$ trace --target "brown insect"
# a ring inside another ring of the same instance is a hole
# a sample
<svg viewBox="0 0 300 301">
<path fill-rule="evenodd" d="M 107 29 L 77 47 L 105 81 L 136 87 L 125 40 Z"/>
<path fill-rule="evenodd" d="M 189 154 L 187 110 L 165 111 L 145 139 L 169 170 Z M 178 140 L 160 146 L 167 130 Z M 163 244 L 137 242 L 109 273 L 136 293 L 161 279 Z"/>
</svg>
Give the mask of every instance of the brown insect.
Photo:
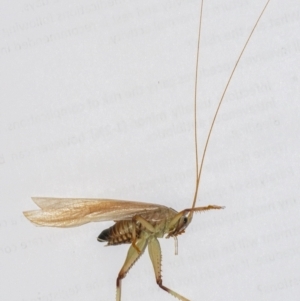
<svg viewBox="0 0 300 301">
<path fill-rule="evenodd" d="M 225 207 L 214 205 L 210 205 L 202 207 L 195 207 L 197 198 L 200 180 L 203 164 L 209 141 L 215 121 L 229 84 L 244 51 L 252 35 L 270 0 L 268 0 L 253 28 L 239 56 L 228 80 L 216 110 L 206 141 L 200 165 L 198 158 L 197 135 L 197 116 L 196 112 L 197 100 L 197 88 L 198 66 L 203 0 L 201 4 L 198 39 L 196 70 L 195 81 L 194 114 L 194 128 L 196 159 L 196 184 L 192 206 L 179 212 L 171 208 L 157 204 L 129 201 L 106 199 L 56 198 L 38 197 L 31 198 L 41 210 L 26 211 L 24 214 L 30 221 L 39 226 L 60 227 L 73 227 L 82 225 L 89 222 L 112 221 L 116 223 L 109 228 L 102 231 L 98 237 L 98 241 L 103 242 L 107 242 L 107 245 L 131 244 L 129 248 L 125 262 L 118 275 L 116 283 L 117 289 L 116 301 L 121 301 L 121 281 L 133 265 L 142 254 L 147 246 L 154 270 L 157 284 L 161 288 L 180 300 L 185 301 L 189 300 L 167 287 L 163 285 L 161 271 L 161 250 L 158 238 L 167 237 L 165 238 L 173 237 L 175 240 L 175 252 L 177 255 L 177 236 L 184 233 L 186 229 L 192 220 L 194 213 L 214 209 L 221 209 Z"/>
</svg>

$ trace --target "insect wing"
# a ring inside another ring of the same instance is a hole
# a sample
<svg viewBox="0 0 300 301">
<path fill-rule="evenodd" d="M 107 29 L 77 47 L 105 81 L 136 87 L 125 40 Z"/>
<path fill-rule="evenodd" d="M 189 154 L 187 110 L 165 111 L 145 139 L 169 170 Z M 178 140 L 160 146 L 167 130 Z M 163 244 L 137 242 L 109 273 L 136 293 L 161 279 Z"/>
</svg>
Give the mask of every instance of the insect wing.
<svg viewBox="0 0 300 301">
<path fill-rule="evenodd" d="M 86 223 L 114 220 L 114 221 L 131 219 L 133 216 L 147 213 L 163 209 L 168 209 L 167 207 L 160 205 L 140 202 L 108 199 L 95 199 L 73 198 L 58 198 L 36 197 L 31 198 L 40 208 L 40 210 L 25 211 L 24 213 L 25 217 L 38 226 L 61 227 L 73 227 L 82 225 Z"/>
</svg>

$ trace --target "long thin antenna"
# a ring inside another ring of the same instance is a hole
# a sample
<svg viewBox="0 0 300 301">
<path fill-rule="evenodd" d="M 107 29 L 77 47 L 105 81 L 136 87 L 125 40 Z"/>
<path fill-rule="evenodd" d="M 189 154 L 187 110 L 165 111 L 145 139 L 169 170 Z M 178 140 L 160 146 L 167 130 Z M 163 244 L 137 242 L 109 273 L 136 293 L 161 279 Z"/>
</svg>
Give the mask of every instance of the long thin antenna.
<svg viewBox="0 0 300 301">
<path fill-rule="evenodd" d="M 200 47 L 202 20 L 202 16 L 204 0 L 201 1 L 200 14 L 200 18 L 198 32 L 197 52 L 196 57 L 196 63 L 195 78 L 194 97 L 194 136 L 195 146 L 196 166 L 196 188 L 198 185 L 198 174 L 199 168 L 198 149 L 198 144 L 197 139 L 198 141 L 197 130 L 197 96 L 198 88 L 197 90 L 198 80 L 198 70 L 200 54 Z"/>
<path fill-rule="evenodd" d="M 194 112 L 195 138 L 196 160 L 197 175 L 196 176 L 196 184 L 193 202 L 192 208 L 194 208 L 196 203 L 200 182 L 200 178 L 202 173 L 203 165 L 211 135 L 218 113 L 223 100 L 236 69 L 245 50 L 262 16 L 268 5 L 271 0 L 268 0 L 265 5 L 250 33 L 247 40 L 242 49 L 228 80 L 224 89 L 216 110 L 209 131 L 204 148 L 202 156 L 199 171 L 198 168 L 198 157 L 197 134 L 197 117 L 196 106 L 197 100 L 196 98 L 197 92 L 195 92 L 194 105 L 195 110 Z M 200 38 L 200 32 L 202 20 L 202 8 L 203 4 L 201 4 L 200 23 L 199 27 L 198 42 L 197 56 L 196 65 L 198 70 L 198 64 L 199 58 L 198 58 L 200 51 L 199 52 Z M 197 87 L 198 81 L 198 72 L 197 70 L 195 81 L 195 87 Z"/>
</svg>

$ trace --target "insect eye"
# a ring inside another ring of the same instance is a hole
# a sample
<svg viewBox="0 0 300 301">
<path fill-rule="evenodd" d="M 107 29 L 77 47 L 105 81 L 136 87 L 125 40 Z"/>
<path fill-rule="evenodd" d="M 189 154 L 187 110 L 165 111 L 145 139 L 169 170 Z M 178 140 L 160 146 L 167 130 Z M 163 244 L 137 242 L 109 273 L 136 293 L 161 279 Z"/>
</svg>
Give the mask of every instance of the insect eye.
<svg viewBox="0 0 300 301">
<path fill-rule="evenodd" d="M 187 216 L 186 218 L 185 216 L 183 219 L 184 224 L 186 224 L 188 220 Z"/>
</svg>

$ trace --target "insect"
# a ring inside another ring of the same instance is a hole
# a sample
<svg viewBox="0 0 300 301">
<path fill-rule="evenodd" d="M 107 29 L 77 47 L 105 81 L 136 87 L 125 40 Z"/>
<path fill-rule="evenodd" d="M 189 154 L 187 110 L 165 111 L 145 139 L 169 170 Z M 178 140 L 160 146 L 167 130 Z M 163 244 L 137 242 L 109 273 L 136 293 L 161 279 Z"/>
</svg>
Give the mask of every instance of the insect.
<svg viewBox="0 0 300 301">
<path fill-rule="evenodd" d="M 203 164 L 212 130 L 226 91 L 242 55 L 252 35 L 270 0 L 268 0 L 253 28 L 238 58 L 221 97 L 208 133 L 202 157 L 200 163 L 198 157 L 197 134 L 197 84 L 201 26 L 203 5 L 203 0 L 201 4 L 197 53 L 195 84 L 194 111 L 194 129 L 196 161 L 196 182 L 194 195 L 192 206 L 179 212 L 171 208 L 157 204 L 129 201 L 106 199 L 55 198 L 41 197 L 33 197 L 32 199 L 41 210 L 25 211 L 24 213 L 25 217 L 35 224 L 40 226 L 59 227 L 73 227 L 82 225 L 90 222 L 113 221 L 116 223 L 109 228 L 102 231 L 98 237 L 98 241 L 103 242 L 107 242 L 107 245 L 130 244 L 126 259 L 118 275 L 116 283 L 117 291 L 116 300 L 121 301 L 121 282 L 133 265 L 143 253 L 147 246 L 154 270 L 157 284 L 161 288 L 180 300 L 185 301 L 189 300 L 173 290 L 163 285 L 161 270 L 161 251 L 158 239 L 164 237 L 168 238 L 173 237 L 175 240 L 175 252 L 177 255 L 177 236 L 183 234 L 193 218 L 193 213 L 217 209 L 223 209 L 224 207 L 216 205 L 211 205 L 200 207 L 196 207 L 197 198 L 202 170 Z"/>
</svg>

